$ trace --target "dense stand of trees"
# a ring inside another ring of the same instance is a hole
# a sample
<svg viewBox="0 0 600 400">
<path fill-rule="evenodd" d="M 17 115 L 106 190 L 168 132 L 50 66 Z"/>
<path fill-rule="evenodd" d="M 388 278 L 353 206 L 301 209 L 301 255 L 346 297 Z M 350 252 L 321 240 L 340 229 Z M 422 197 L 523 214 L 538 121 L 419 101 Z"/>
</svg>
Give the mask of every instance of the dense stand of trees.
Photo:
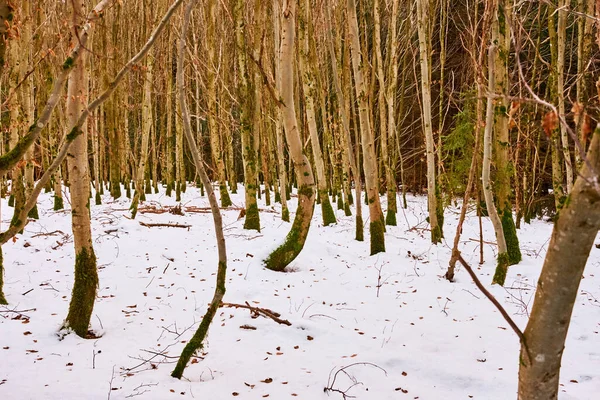
<svg viewBox="0 0 600 400">
<path fill-rule="evenodd" d="M 551 287 L 571 270 L 562 297 L 547 289 L 538 291 L 531 320 L 523 339 L 519 396 L 524 399 L 556 398 L 561 351 L 569 323 L 556 335 L 544 336 L 544 330 L 555 331 L 552 324 L 568 322 L 581 274 L 600 220 L 595 204 L 598 193 L 598 139 L 594 131 L 598 113 L 597 70 L 598 42 L 596 1 L 555 0 L 546 2 L 415 0 L 275 0 L 271 2 L 231 0 L 23 1 L 1 0 L 0 5 L 0 190 L 15 210 L 11 225 L 0 237 L 3 244 L 25 226 L 28 218 L 37 218 L 36 200 L 41 190 L 54 193 L 56 210 L 63 208 L 62 189 L 69 188 L 76 256 L 74 293 L 64 327 L 86 338 L 98 280 L 90 226 L 90 198 L 99 205 L 106 190 L 113 198 L 131 197 L 132 218 L 146 195 L 162 187 L 177 200 L 191 183 L 208 192 L 218 233 L 221 213 L 211 182 L 218 183 L 220 208 L 232 205 L 230 197 L 242 183 L 245 190 L 245 229 L 261 230 L 259 203 L 281 202 L 283 222 L 295 213 L 288 236 L 265 261 L 266 268 L 281 272 L 300 254 L 309 233 L 315 202 L 321 205 L 323 226 L 336 223 L 334 206 L 356 216 L 356 240 L 365 240 L 361 202 L 368 206 L 370 255 L 385 251 L 385 225 L 395 226 L 398 207 L 406 207 L 406 193 L 427 194 L 431 242 L 437 245 L 444 236 L 444 208 L 461 196 L 464 200 L 447 277 L 452 282 L 462 224 L 469 202 L 476 201 L 479 214 L 491 217 L 498 244 L 497 267 L 493 282 L 503 286 L 508 267 L 521 261 L 517 229 L 537 216 L 557 220 L 540 283 Z M 224 293 L 226 259 L 224 239 L 219 237 L 219 282 L 211 310 L 213 315 Z M 586 240 L 581 259 L 565 260 L 566 237 Z M 551 363 L 538 362 L 545 347 L 557 348 Z M 288 210 L 287 203 L 295 189 L 298 197 L 297 209 Z M 2 291 L 3 271 L 0 252 L 0 305 L 8 302 Z M 530 386 L 543 375 L 552 377 L 543 388 Z M 194 342 L 200 348 L 210 319 Z M 183 357 L 174 375 L 181 377 L 187 360 Z M 588 217 L 579 216 L 585 206 L 591 211 Z"/>
</svg>

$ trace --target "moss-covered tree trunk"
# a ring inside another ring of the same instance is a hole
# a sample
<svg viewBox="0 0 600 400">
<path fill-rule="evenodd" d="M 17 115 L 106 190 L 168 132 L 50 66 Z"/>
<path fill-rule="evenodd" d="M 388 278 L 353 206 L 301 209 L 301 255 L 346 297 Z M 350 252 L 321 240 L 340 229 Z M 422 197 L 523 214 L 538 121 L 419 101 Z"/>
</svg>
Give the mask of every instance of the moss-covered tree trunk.
<svg viewBox="0 0 600 400">
<path fill-rule="evenodd" d="M 492 157 L 493 139 L 493 130 L 495 113 L 494 100 L 494 91 L 496 88 L 496 64 L 498 36 L 498 0 L 494 0 L 490 5 L 493 14 L 491 28 L 491 43 L 488 50 L 488 91 L 486 111 L 486 119 L 484 137 L 484 149 L 482 175 L 482 185 L 487 211 L 494 228 L 498 245 L 498 254 L 496 271 L 493 279 L 493 283 L 499 283 L 503 286 L 508 267 L 508 258 L 507 249 L 502 222 L 494 202 L 492 183 L 490 178 Z"/>
<path fill-rule="evenodd" d="M 502 223 L 505 240 L 507 247 L 509 266 L 521 262 L 521 254 L 513 215 L 511 179 L 515 167 L 511 161 L 509 155 L 510 142 L 509 133 L 509 107 L 510 103 L 508 99 L 510 84 L 508 73 L 508 60 L 510 48 L 510 27 L 509 22 L 511 17 L 512 7 L 508 8 L 504 0 L 498 1 L 497 19 L 495 17 L 492 27 L 497 38 L 497 45 L 495 59 L 496 86 L 495 93 L 501 96 L 495 102 L 494 139 L 495 172 L 494 191 L 498 210 Z M 497 283 L 503 284 L 503 281 Z"/>
<path fill-rule="evenodd" d="M 362 58 L 362 52 L 360 42 L 355 0 L 347 0 L 347 11 L 349 26 L 349 44 L 354 77 L 356 97 L 358 101 L 361 142 L 363 151 L 363 167 L 365 175 L 366 191 L 370 214 L 370 255 L 385 251 L 384 222 L 384 215 L 382 210 L 379 196 L 377 164 L 377 159 L 375 150 L 374 135 L 371 126 L 369 112 L 368 90 L 365 75 L 366 60 Z"/>
<path fill-rule="evenodd" d="M 265 261 L 266 267 L 272 270 L 281 271 L 295 259 L 303 248 L 309 229 L 314 209 L 315 195 L 315 181 L 309 160 L 303 153 L 301 140 L 296 116 L 294 96 L 294 61 L 296 5 L 294 0 L 285 0 L 281 11 L 282 19 L 281 49 L 279 53 L 281 58 L 281 94 L 283 119 L 287 141 L 291 158 L 296 171 L 296 175 L 299 186 L 298 191 L 298 206 L 292 227 L 283 244 L 270 254 Z"/>
<path fill-rule="evenodd" d="M 171 375 L 176 378 L 180 379 L 187 364 L 195 352 L 203 348 L 203 343 L 211 323 L 222 301 L 225 291 L 227 263 L 226 246 L 223 230 L 222 218 L 211 182 L 205 170 L 201 154 L 195 143 L 191 127 L 190 117 L 185 97 L 184 72 L 185 42 L 191 11 L 196 1 L 191 1 L 186 9 L 182 31 L 179 43 L 177 78 L 177 93 L 182 114 L 183 126 L 184 133 L 193 158 L 196 169 L 207 191 L 214 223 L 218 250 L 218 264 L 216 285 L 213 298 L 196 332 L 184 348 L 174 370 Z M 242 2 L 238 0 L 238 5 Z"/>
<path fill-rule="evenodd" d="M 302 0 L 299 12 L 299 30 L 298 41 L 301 45 L 299 53 L 299 67 L 302 78 L 302 83 L 304 95 L 306 118 L 317 175 L 318 197 L 320 201 L 322 213 L 323 225 L 326 226 L 337 222 L 335 214 L 329 197 L 323 155 L 319 139 L 318 132 L 315 108 L 315 101 L 317 94 L 316 81 L 314 67 L 316 61 L 315 56 L 311 51 L 310 38 L 311 38 L 310 25 L 311 18 L 310 13 L 310 5 L 306 0 Z"/>
<path fill-rule="evenodd" d="M 98 276 L 94 251 L 92 241 L 89 201 L 90 180 L 89 176 L 86 126 L 79 127 L 83 132 L 72 141 L 68 163 L 72 213 L 72 225 L 75 249 L 75 275 L 68 315 L 64 323 L 64 328 L 70 328 L 80 337 L 87 337 L 98 284 Z M 80 116 L 87 103 L 87 77 L 85 63 L 85 54 L 74 67 L 68 82 L 67 104 L 66 106 L 68 127 L 76 127 Z M 84 14 L 83 0 L 77 0 L 72 3 L 73 21 L 78 23 L 72 27 L 74 39 L 80 36 L 80 27 L 79 22 Z"/>
<path fill-rule="evenodd" d="M 600 227 L 600 194 L 598 190 L 598 171 L 600 171 L 600 130 L 596 129 L 586 158 L 593 170 L 585 163 L 581 172 L 555 223 L 545 260 L 539 280 L 531 313 L 527 326 L 524 332 L 525 342 L 521 344 L 518 396 L 519 400 L 553 400 L 558 399 L 560 366 L 571 316 L 586 263 Z"/>
<path fill-rule="evenodd" d="M 237 46 L 240 50 L 237 54 L 238 69 L 239 75 L 239 84 L 238 88 L 240 107 L 240 125 L 242 144 L 242 151 L 244 163 L 245 201 L 246 209 L 246 214 L 244 224 L 244 229 L 260 231 L 260 220 L 256 196 L 257 190 L 258 175 L 257 142 L 254 129 L 255 115 L 255 93 L 253 93 L 253 81 L 249 74 L 247 62 L 246 52 L 248 44 L 245 37 L 245 32 L 246 26 L 244 9 L 243 4 L 236 3 L 236 42 Z"/>
</svg>

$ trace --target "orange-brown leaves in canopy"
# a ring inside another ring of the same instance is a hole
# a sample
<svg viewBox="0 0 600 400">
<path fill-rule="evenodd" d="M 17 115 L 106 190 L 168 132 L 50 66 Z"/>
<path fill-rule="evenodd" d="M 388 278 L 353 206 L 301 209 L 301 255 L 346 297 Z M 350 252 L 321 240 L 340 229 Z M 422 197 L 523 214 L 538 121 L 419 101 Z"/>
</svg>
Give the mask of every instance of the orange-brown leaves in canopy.
<svg viewBox="0 0 600 400">
<path fill-rule="evenodd" d="M 542 126 L 545 134 L 549 139 L 551 137 L 552 133 L 558 126 L 558 117 L 556 113 L 552 111 L 549 111 L 544 117 L 542 122 Z"/>
</svg>

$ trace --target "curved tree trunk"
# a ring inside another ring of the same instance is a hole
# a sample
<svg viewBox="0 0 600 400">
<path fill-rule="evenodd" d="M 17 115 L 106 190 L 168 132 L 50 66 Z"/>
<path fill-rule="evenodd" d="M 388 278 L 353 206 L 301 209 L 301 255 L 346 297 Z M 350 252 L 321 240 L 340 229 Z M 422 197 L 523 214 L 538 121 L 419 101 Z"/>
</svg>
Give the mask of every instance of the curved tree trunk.
<svg viewBox="0 0 600 400">
<path fill-rule="evenodd" d="M 295 0 L 284 0 L 282 12 L 281 61 L 281 76 L 282 88 L 281 95 L 283 103 L 282 109 L 285 132 L 291 158 L 293 162 L 298 182 L 298 206 L 292 227 L 283 244 L 270 254 L 265 261 L 266 267 L 272 270 L 281 271 L 295 259 L 303 248 L 309 229 L 314 209 L 315 195 L 315 181 L 309 160 L 303 153 L 301 140 L 295 111 L 294 90 L 294 47 L 296 7 Z"/>
<path fill-rule="evenodd" d="M 186 39 L 186 35 L 191 12 L 197 0 L 193 0 L 189 4 L 185 12 L 183 26 L 179 44 L 177 67 L 177 95 L 183 123 L 183 132 L 191 151 L 194 163 L 202 181 L 206 188 L 213 218 L 218 251 L 218 263 L 216 287 L 212 300 L 197 330 L 190 341 L 185 346 L 174 370 L 171 375 L 176 378 L 180 379 L 188 362 L 196 351 L 203 348 L 203 343 L 211 323 L 220 305 L 226 290 L 225 288 L 227 265 L 226 244 L 224 235 L 222 218 L 211 182 L 205 170 L 201 154 L 196 145 L 191 127 L 190 116 L 185 96 L 184 73 L 184 66 Z"/>
</svg>

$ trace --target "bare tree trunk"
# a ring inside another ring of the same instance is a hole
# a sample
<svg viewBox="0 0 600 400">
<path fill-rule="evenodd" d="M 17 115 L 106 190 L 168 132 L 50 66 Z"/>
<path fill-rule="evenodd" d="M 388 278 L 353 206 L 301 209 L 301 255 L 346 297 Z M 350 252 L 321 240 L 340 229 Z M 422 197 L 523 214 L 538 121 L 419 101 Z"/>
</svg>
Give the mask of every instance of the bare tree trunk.
<svg viewBox="0 0 600 400">
<path fill-rule="evenodd" d="M 299 21 L 300 26 L 298 39 L 302 46 L 300 51 L 299 64 L 303 87 L 305 104 L 305 109 L 313 156 L 314 157 L 317 174 L 317 178 L 318 194 L 322 211 L 323 225 L 326 226 L 337 222 L 328 194 L 324 162 L 318 135 L 315 109 L 316 87 L 314 67 L 315 63 L 314 55 L 310 50 L 310 8 L 310 3 L 306 0 L 302 0 Z"/>
<path fill-rule="evenodd" d="M 518 400 L 550 400 L 558 398 L 560 365 L 573 308 L 584 269 L 591 249 L 600 227 L 600 194 L 598 190 L 598 172 L 600 168 L 600 131 L 596 129 L 587 156 L 587 160 L 575 184 L 556 221 L 540 277 L 530 318 L 524 333 L 526 340 L 526 346 L 522 344 L 521 349 Z"/>
<path fill-rule="evenodd" d="M 287 204 L 287 178 L 284 153 L 284 143 L 283 120 L 281 108 L 277 107 L 275 111 L 276 137 L 278 170 L 280 199 L 282 206 L 282 221 L 290 222 L 289 210 Z M 281 59 L 280 55 L 281 41 L 281 25 L 280 21 L 281 19 L 280 0 L 273 0 L 273 20 L 274 32 L 275 54 L 275 81 L 277 92 L 282 93 L 281 80 Z"/>
<path fill-rule="evenodd" d="M 348 109 L 346 106 L 347 98 L 343 93 L 341 81 L 338 70 L 338 66 L 331 26 L 331 17 L 329 8 L 326 8 L 327 15 L 325 19 L 327 35 L 327 41 L 333 75 L 333 82 L 335 87 L 338 105 L 337 106 L 338 114 L 342 122 L 343 133 L 341 138 L 355 184 L 356 223 L 355 239 L 358 241 L 364 240 L 363 235 L 363 225 L 361 195 L 362 191 L 361 176 L 357 161 L 358 147 L 355 152 L 353 148 L 350 129 L 350 119 Z"/>
<path fill-rule="evenodd" d="M 218 44 L 218 37 L 216 33 L 217 15 L 216 16 L 218 1 L 208 1 L 207 29 L 208 51 L 207 80 L 206 84 L 208 95 L 208 121 L 212 156 L 217 174 L 221 204 L 222 207 L 230 207 L 232 204 L 227 187 L 225 168 L 225 156 L 224 147 L 222 141 L 222 133 L 220 132 L 217 113 L 217 74 L 220 69 L 219 61 L 215 55 Z"/>
<path fill-rule="evenodd" d="M 490 177 L 490 173 L 492 157 L 494 119 L 494 91 L 496 88 L 496 64 L 498 33 L 498 0 L 494 0 L 489 3 L 493 13 L 491 43 L 488 52 L 488 90 L 484 139 L 484 150 L 482 176 L 482 186 L 487 210 L 495 232 L 498 245 L 498 262 L 493 282 L 503 284 L 508 267 L 508 259 L 507 248 L 502 223 L 494 202 Z"/>
<path fill-rule="evenodd" d="M 94 251 L 92 241 L 89 201 L 90 180 L 89 176 L 86 125 L 80 127 L 82 133 L 71 143 L 71 156 L 68 160 L 72 214 L 72 226 L 75 249 L 75 277 L 69 309 L 63 328 L 71 328 L 79 337 L 87 338 L 91 315 L 94 305 L 98 283 L 98 276 Z M 80 61 L 74 68 L 68 83 L 67 106 L 67 122 L 69 127 L 76 127 L 79 117 L 87 103 L 87 79 L 85 55 L 82 55 Z M 77 0 L 72 2 L 73 22 L 79 22 L 83 14 L 84 0 Z M 74 42 L 80 34 L 79 23 L 72 27 Z"/>
<path fill-rule="evenodd" d="M 258 164 L 256 148 L 257 144 L 256 135 L 254 128 L 254 115 L 256 106 L 252 91 L 253 87 L 246 62 L 246 51 L 249 51 L 245 36 L 246 23 L 245 20 L 244 4 L 241 0 L 237 0 L 235 9 L 236 27 L 236 43 L 239 49 L 237 56 L 238 61 L 240 110 L 240 126 L 242 141 L 242 148 L 244 163 L 245 198 L 246 214 L 244 225 L 244 229 L 260 231 L 260 220 L 257 202 Z"/>
<path fill-rule="evenodd" d="M 201 153 L 196 145 L 192 131 L 190 117 L 185 95 L 184 68 L 186 37 L 191 11 L 197 0 L 193 0 L 189 4 L 185 12 L 182 32 L 179 42 L 177 69 L 177 95 L 182 115 L 184 133 L 192 154 L 195 166 L 206 188 L 209 200 L 215 228 L 218 252 L 218 265 L 215 291 L 209 307 L 192 339 L 187 343 L 181 354 L 176 366 L 171 375 L 176 378 L 181 379 L 185 368 L 194 353 L 198 350 L 203 348 L 203 343 L 211 323 L 220 305 L 225 294 L 227 263 L 226 244 L 224 235 L 222 218 L 217 200 L 210 180 L 205 170 Z"/>
<path fill-rule="evenodd" d="M 136 217 L 139 201 L 145 201 L 144 178 L 148 159 L 150 138 L 153 133 L 153 117 L 152 98 L 153 76 L 154 61 L 149 56 L 146 60 L 146 67 L 143 91 L 142 110 L 142 141 L 139 156 L 139 162 L 136 174 L 136 188 L 133 200 L 131 206 L 132 214 L 132 218 Z"/>
<path fill-rule="evenodd" d="M 558 111 L 562 119 L 565 115 L 565 94 L 564 81 L 566 34 L 567 12 L 567 8 L 571 1 L 565 0 L 558 0 L 557 51 L 557 62 L 556 66 L 557 72 L 557 89 Z M 571 192 L 573 184 L 573 173 L 571 157 L 569 147 L 567 125 L 560 123 L 560 132 L 563 156 L 565 164 L 565 169 L 567 189 L 567 195 Z"/>
<path fill-rule="evenodd" d="M 511 190 L 511 170 L 514 166 L 509 159 L 510 140 L 509 135 L 509 110 L 510 104 L 508 97 L 510 90 L 508 55 L 510 51 L 510 21 L 512 17 L 512 6 L 507 6 L 505 0 L 499 0 L 495 12 L 499 16 L 493 20 L 492 28 L 497 38 L 497 44 L 495 60 L 495 74 L 496 84 L 495 91 L 500 97 L 495 103 L 494 135 L 495 175 L 494 186 L 498 211 L 501 219 L 508 255 L 508 265 L 514 265 L 521 261 L 521 254 L 512 211 Z M 504 285 L 504 279 L 499 275 L 497 283 Z"/>
<path fill-rule="evenodd" d="M 303 153 L 301 140 L 296 116 L 294 96 L 294 61 L 296 5 L 295 0 L 284 0 L 282 12 L 282 29 L 280 54 L 281 58 L 281 94 L 283 118 L 287 142 L 289 147 L 290 156 L 293 162 L 298 183 L 298 206 L 291 230 L 288 234 L 284 243 L 268 256 L 265 262 L 267 268 L 278 271 L 283 271 L 298 255 L 303 248 L 307 237 L 314 209 L 315 195 L 315 181 L 309 160 Z"/>
<path fill-rule="evenodd" d="M 378 182 L 377 161 L 375 152 L 374 135 L 372 131 L 369 116 L 368 94 L 364 76 L 365 60 L 361 60 L 361 50 L 355 0 L 347 0 L 347 11 L 349 26 L 349 43 L 353 69 L 356 95 L 359 105 L 359 115 L 361 138 L 363 153 L 363 164 L 368 202 L 370 213 L 370 231 L 371 255 L 385 251 L 384 218 L 379 196 Z"/>
<path fill-rule="evenodd" d="M 436 180 L 434 143 L 431 111 L 432 107 L 431 100 L 431 79 L 430 54 L 431 42 L 429 23 L 429 15 L 430 9 L 428 0 L 417 0 L 417 19 L 419 42 L 419 48 L 421 75 L 422 106 L 423 114 L 423 127 L 426 144 L 427 168 L 428 200 L 428 211 L 429 221 L 431 228 L 431 239 L 434 244 L 440 243 L 443 236 L 442 229 L 438 222 L 437 211 Z"/>
</svg>

